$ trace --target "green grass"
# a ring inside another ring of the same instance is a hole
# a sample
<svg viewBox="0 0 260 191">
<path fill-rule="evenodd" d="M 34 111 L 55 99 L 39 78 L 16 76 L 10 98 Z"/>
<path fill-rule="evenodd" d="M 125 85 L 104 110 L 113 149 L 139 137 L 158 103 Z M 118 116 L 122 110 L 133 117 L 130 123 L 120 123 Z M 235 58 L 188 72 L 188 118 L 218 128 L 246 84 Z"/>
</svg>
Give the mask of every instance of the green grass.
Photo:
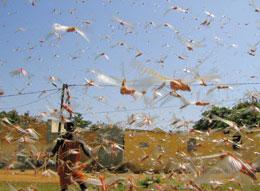
<svg viewBox="0 0 260 191">
<path fill-rule="evenodd" d="M 163 179 L 159 176 L 155 176 L 151 177 L 148 176 L 142 179 L 141 179 L 137 182 L 137 186 L 140 187 L 136 190 L 140 191 L 151 190 L 156 190 L 155 187 L 156 184 L 163 185 L 170 185 L 174 186 L 174 188 L 180 191 L 184 191 L 188 189 L 185 187 L 184 183 L 176 181 L 175 179 Z M 37 191 L 60 191 L 59 184 L 51 183 L 34 183 L 14 182 L 10 184 L 15 187 L 18 191 L 21 187 L 22 188 L 32 187 L 37 188 Z M 237 183 L 228 183 L 224 185 L 223 185 L 219 188 L 216 189 L 212 188 L 208 185 L 203 185 L 202 187 L 204 191 L 228 191 L 230 187 L 236 189 L 237 191 L 241 191 L 241 189 Z M 7 183 L 5 182 L 0 182 L 0 191 L 9 191 L 11 190 Z M 119 183 L 116 188 L 111 188 L 110 191 L 122 191 L 126 190 L 126 189 L 125 185 Z M 245 190 L 256 191 L 260 191 L 260 186 L 256 185 L 249 189 L 243 189 Z M 70 188 L 71 191 L 81 191 L 78 187 L 73 185 Z M 88 191 L 97 190 L 96 188 L 95 188 L 90 186 Z"/>
</svg>

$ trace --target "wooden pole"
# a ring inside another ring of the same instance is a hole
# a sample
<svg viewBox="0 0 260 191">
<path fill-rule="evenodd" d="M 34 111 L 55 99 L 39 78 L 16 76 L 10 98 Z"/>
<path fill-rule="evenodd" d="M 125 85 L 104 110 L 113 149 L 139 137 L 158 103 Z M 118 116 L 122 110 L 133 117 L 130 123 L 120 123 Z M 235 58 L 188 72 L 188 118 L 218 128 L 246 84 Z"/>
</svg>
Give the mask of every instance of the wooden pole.
<svg viewBox="0 0 260 191">
<path fill-rule="evenodd" d="M 60 116 L 58 128 L 58 135 L 62 134 L 61 133 L 61 121 L 62 123 L 61 119 L 62 121 L 62 116 L 63 112 L 61 111 L 63 111 L 64 97 L 64 93 L 66 88 L 68 88 L 68 85 L 67 84 L 63 84 L 62 87 L 61 99 L 60 106 Z"/>
<path fill-rule="evenodd" d="M 58 137 L 60 137 L 61 131 L 62 114 L 63 112 L 61 111 L 63 111 L 64 95 L 65 90 L 68 86 L 67 84 L 63 84 L 62 87 L 61 97 L 60 108 L 60 113 L 58 129 Z M 58 163 L 59 157 L 57 152 L 56 159 L 56 167 L 58 167 Z"/>
</svg>

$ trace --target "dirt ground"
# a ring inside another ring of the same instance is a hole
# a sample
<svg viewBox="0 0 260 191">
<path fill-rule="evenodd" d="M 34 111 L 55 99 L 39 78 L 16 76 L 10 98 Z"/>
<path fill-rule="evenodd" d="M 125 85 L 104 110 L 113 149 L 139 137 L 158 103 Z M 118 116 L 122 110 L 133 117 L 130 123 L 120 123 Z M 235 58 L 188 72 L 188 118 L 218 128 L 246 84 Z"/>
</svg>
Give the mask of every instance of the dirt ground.
<svg viewBox="0 0 260 191">
<path fill-rule="evenodd" d="M 40 191 L 57 191 L 59 188 L 59 176 L 53 176 L 49 177 L 43 176 L 40 171 L 37 175 L 34 175 L 34 171 L 29 170 L 24 172 L 13 170 L 0 170 L 0 190 L 7 191 L 11 190 L 6 184 L 9 183 L 17 188 L 24 188 L 30 186 L 36 187 Z M 143 191 L 147 190 L 147 188 L 142 187 L 138 182 L 147 178 L 147 174 L 135 174 L 131 173 L 119 174 L 111 174 L 107 172 L 101 174 L 106 177 L 117 176 L 121 176 L 125 178 L 131 177 L 132 180 L 134 180 L 134 184 L 137 185 L 136 190 Z M 164 179 L 161 185 L 165 186 L 174 184 L 175 185 L 183 185 L 179 182 L 181 179 L 181 177 L 171 177 L 174 179 L 169 180 L 167 179 L 168 175 L 166 176 L 160 175 Z M 240 191 L 237 184 L 228 184 L 223 186 L 219 191 L 226 191 L 230 187 L 234 186 L 236 190 Z M 256 184 L 252 191 L 260 191 L 259 184 L 260 186 L 260 173 L 258 173 L 257 176 L 258 179 Z M 86 179 L 89 177 L 94 178 L 98 178 L 99 173 L 90 173 L 86 175 Z M 177 186 L 175 190 L 180 190 L 182 191 L 187 190 L 178 186 Z M 113 191 L 122 191 L 122 188 L 114 188 Z M 216 189 L 211 189 L 208 187 L 204 189 L 208 191 L 212 191 Z M 76 186 L 73 190 L 79 190 Z M 97 190 L 92 188 L 89 190 Z M 152 187 L 156 188 L 153 185 Z M 173 187 L 168 187 L 171 188 Z"/>
<path fill-rule="evenodd" d="M 23 172 L 16 170 L 0 170 L 0 182 L 22 182 L 41 183 L 57 183 L 59 182 L 59 178 L 58 176 L 54 176 L 48 177 L 42 175 L 41 172 L 38 172 L 36 176 L 34 173 L 34 171 L 30 170 Z M 140 178 L 146 176 L 143 174 L 131 174 L 127 173 L 125 174 L 120 174 L 120 176 L 127 176 L 125 177 L 131 176 L 136 178 Z M 98 173 L 94 174 L 86 174 L 86 178 L 89 177 L 94 177 L 98 178 Z M 260 173 L 257 173 L 257 177 L 259 183 L 260 181 Z"/>
<path fill-rule="evenodd" d="M 58 176 L 54 176 L 48 177 L 42 175 L 42 171 L 39 171 L 35 176 L 34 171 L 30 170 L 24 171 L 26 172 L 22 172 L 18 170 L 0 170 L 0 182 L 21 182 L 40 183 L 59 183 L 59 178 Z M 124 174 L 120 174 L 120 176 L 124 177 L 128 177 L 130 176 L 136 179 L 145 177 L 145 175 L 143 174 L 134 174 L 126 173 Z M 88 177 L 95 178 L 99 178 L 97 177 L 101 174 L 99 173 L 89 173 L 85 176 L 87 180 Z M 103 173 L 103 175 L 108 176 L 117 176 L 119 175 L 107 173 Z"/>
</svg>

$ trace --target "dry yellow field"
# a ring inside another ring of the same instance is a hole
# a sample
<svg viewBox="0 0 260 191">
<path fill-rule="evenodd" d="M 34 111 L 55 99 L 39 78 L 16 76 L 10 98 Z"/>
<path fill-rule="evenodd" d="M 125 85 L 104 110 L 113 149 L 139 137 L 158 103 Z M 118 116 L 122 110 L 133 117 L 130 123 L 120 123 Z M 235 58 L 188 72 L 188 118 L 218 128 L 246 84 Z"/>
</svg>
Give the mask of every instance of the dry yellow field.
<svg viewBox="0 0 260 191">
<path fill-rule="evenodd" d="M 16 170 L 0 170 L 0 182 L 29 182 L 34 183 L 32 182 L 43 183 L 58 183 L 59 181 L 58 177 L 57 176 L 47 177 L 40 174 L 42 173 L 39 173 L 35 176 L 33 171 L 30 170 L 23 172 Z"/>
<path fill-rule="evenodd" d="M 34 175 L 34 171 L 30 170 L 23 172 L 16 170 L 0 170 L 0 182 L 17 182 L 44 183 L 58 183 L 59 181 L 59 177 L 57 176 L 47 177 L 40 174 L 42 173 L 38 173 L 37 175 Z M 146 176 L 143 174 L 134 174 L 126 173 L 124 174 L 120 174 L 120 176 L 124 177 L 128 177 L 130 176 L 136 178 L 143 178 Z M 97 177 L 101 174 L 97 173 L 94 173 L 96 174 L 90 173 L 92 174 L 86 174 L 86 178 L 89 177 L 94 177 L 99 178 Z M 257 173 L 257 177 L 259 183 L 260 181 L 260 173 Z M 117 176 L 119 175 L 113 174 Z M 108 175 L 111 176 L 111 174 Z"/>
<path fill-rule="evenodd" d="M 35 188 L 39 191 L 54 191 L 59 190 L 59 180 L 57 176 L 48 177 L 42 176 L 40 172 L 35 176 L 33 171 L 29 170 L 24 172 L 13 170 L 0 170 L 0 191 L 9 191 L 10 189 L 6 184 L 9 183 L 17 188 L 24 188 L 30 186 Z M 133 173 L 117 174 L 103 173 L 103 175 L 107 177 L 116 176 L 121 176 L 125 178 L 130 177 L 134 180 L 136 186 L 137 184 L 136 191 L 144 191 L 148 189 L 140 186 L 140 180 L 144 180 L 147 176 L 151 176 L 153 175 L 141 174 L 131 174 Z M 166 178 L 169 176 L 165 176 L 161 175 L 154 175 L 155 177 L 160 176 L 162 181 L 160 184 L 165 186 L 167 184 L 182 184 L 179 182 L 181 175 L 177 177 Z M 101 174 L 97 173 L 93 174 L 86 174 L 86 178 L 88 177 L 97 178 Z M 224 188 L 219 191 L 226 190 L 228 186 L 235 187 L 238 191 L 238 185 L 234 183 L 234 184 L 224 186 Z M 109 189 L 115 191 L 121 191 L 126 189 L 122 188 L 117 189 L 113 188 Z M 260 187 L 258 188 L 257 184 L 252 191 L 260 191 Z M 258 181 L 258 185 L 260 185 L 260 173 L 257 174 Z M 177 187 L 173 190 L 179 190 L 183 191 L 186 189 L 179 189 L 182 187 Z M 216 189 L 212 189 L 208 188 L 204 190 L 212 191 Z M 77 187 L 73 186 L 73 190 L 79 190 Z M 92 188 L 89 190 L 97 190 Z"/>
</svg>

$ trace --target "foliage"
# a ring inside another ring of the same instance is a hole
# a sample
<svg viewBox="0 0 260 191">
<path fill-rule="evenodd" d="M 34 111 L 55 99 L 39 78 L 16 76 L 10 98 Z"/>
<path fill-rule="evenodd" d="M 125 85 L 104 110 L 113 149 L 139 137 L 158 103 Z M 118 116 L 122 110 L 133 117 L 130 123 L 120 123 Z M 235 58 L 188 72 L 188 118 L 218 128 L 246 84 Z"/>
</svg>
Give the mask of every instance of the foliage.
<svg viewBox="0 0 260 191">
<path fill-rule="evenodd" d="M 117 129 L 121 129 L 115 124 L 113 124 L 99 123 L 100 124 L 96 123 L 98 124 L 93 124 L 89 126 L 90 131 L 94 131 L 93 132 L 97 131 L 101 129 L 115 129 L 113 128 Z"/>
<path fill-rule="evenodd" d="M 0 112 L 0 119 L 4 118 L 6 117 L 11 123 L 19 125 L 23 127 L 25 127 L 32 123 L 36 123 L 37 121 L 37 119 L 35 117 L 31 116 L 30 115 L 29 111 L 28 111 L 23 114 L 19 114 L 16 110 L 12 110 L 8 112 L 4 111 Z"/>
<path fill-rule="evenodd" d="M 90 131 L 94 132 L 98 130 L 103 126 L 98 124 L 97 124 L 93 124 L 89 127 Z"/>
<path fill-rule="evenodd" d="M 28 127 L 29 126 L 34 126 L 37 124 L 42 124 L 47 122 L 41 121 L 35 117 L 30 115 L 29 111 L 28 111 L 23 114 L 19 114 L 16 110 L 12 110 L 7 112 L 5 111 L 1 111 L 0 114 L 0 120 L 4 118 L 6 118 L 12 123 L 20 126 L 24 128 Z M 78 113 L 74 116 L 73 121 L 77 127 L 84 128 L 88 127 L 92 124 L 91 121 L 87 120 L 84 119 L 80 113 Z M 0 123 L 0 128 L 1 126 L 1 121 Z"/>
<path fill-rule="evenodd" d="M 232 121 L 234 121 L 239 126 L 245 126 L 249 128 L 252 128 L 259 127 L 260 123 L 260 102 L 250 101 L 247 101 L 239 103 L 238 104 L 231 108 L 221 107 L 215 106 L 211 108 L 211 110 L 206 111 L 202 113 L 203 118 L 196 122 L 196 123 L 193 128 L 199 130 L 217 129 L 218 128 L 223 129 L 227 127 L 228 125 L 220 121 L 212 120 L 211 119 L 213 115 L 213 114 L 225 119 Z"/>
<path fill-rule="evenodd" d="M 90 124 L 91 126 L 92 122 L 87 120 L 84 120 L 83 116 L 82 118 L 82 114 L 78 113 L 73 117 L 73 121 L 76 126 L 82 128 L 87 128 Z"/>
</svg>

